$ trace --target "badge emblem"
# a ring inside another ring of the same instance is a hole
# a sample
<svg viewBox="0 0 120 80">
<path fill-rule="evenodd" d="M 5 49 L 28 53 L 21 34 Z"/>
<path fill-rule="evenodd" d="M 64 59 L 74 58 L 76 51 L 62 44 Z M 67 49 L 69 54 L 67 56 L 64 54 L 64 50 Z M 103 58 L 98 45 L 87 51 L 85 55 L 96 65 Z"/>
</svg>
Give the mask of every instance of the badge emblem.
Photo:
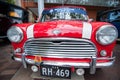
<svg viewBox="0 0 120 80">
<path fill-rule="evenodd" d="M 52 33 L 57 36 L 58 35 L 62 32 L 61 31 L 56 29 L 55 31 L 54 29 Z"/>
</svg>

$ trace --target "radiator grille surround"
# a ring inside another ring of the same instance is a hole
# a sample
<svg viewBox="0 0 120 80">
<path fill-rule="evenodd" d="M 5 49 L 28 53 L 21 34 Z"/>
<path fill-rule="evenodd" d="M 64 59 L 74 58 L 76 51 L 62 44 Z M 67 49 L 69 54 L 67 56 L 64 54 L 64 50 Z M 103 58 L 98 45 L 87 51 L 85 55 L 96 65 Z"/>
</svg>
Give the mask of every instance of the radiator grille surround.
<svg viewBox="0 0 120 80">
<path fill-rule="evenodd" d="M 36 39 L 30 39 L 25 42 L 24 46 L 24 50 L 25 54 L 30 55 L 38 55 L 43 57 L 47 57 L 62 58 L 74 58 L 89 57 L 96 56 L 97 50 L 94 44 L 89 40 L 84 39 L 72 38 L 38 38 Z"/>
</svg>

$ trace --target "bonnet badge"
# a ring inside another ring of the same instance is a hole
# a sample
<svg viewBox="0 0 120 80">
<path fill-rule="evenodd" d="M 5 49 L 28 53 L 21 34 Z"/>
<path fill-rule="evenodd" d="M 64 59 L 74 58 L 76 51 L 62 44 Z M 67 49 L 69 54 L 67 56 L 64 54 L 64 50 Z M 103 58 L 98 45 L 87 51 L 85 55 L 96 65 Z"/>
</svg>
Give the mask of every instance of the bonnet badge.
<svg viewBox="0 0 120 80">
<path fill-rule="evenodd" d="M 62 32 L 61 31 L 57 29 L 56 29 L 52 31 L 53 34 L 57 36 L 58 35 Z"/>
</svg>

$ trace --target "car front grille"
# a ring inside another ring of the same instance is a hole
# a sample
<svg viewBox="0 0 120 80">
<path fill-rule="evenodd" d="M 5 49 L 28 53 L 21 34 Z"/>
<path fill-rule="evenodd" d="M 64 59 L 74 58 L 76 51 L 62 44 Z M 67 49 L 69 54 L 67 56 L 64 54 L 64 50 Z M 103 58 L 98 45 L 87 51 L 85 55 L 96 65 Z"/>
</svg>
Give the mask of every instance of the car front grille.
<svg viewBox="0 0 120 80">
<path fill-rule="evenodd" d="M 83 39 L 69 38 L 41 38 L 37 39 L 33 39 L 26 41 L 25 45 L 24 46 L 24 52 L 29 55 L 39 55 L 43 57 L 48 57 L 63 58 L 75 58 L 88 57 L 95 56 L 97 51 L 96 48 L 92 42 L 88 40 Z"/>
</svg>

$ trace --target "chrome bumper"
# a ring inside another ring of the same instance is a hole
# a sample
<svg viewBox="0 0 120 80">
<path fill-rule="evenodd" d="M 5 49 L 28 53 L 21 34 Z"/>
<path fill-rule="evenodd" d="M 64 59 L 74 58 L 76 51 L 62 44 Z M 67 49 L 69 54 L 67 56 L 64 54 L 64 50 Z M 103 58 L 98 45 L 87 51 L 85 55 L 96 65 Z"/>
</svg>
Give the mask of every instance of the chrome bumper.
<svg viewBox="0 0 120 80">
<path fill-rule="evenodd" d="M 90 64 L 88 63 L 72 63 L 66 62 L 68 63 L 63 62 L 65 63 L 61 62 L 43 62 L 43 64 L 49 65 L 62 66 L 74 66 L 76 68 L 90 68 Z M 94 67 L 99 68 L 106 67 L 110 66 L 115 62 L 113 61 L 109 61 L 111 62 L 100 63 L 96 63 L 96 66 Z"/>
<path fill-rule="evenodd" d="M 71 62 L 61 62 L 47 61 L 43 61 L 42 64 L 50 65 L 61 66 L 74 66 L 76 68 L 90 68 L 90 74 L 94 74 L 96 72 L 96 68 L 99 68 L 106 67 L 110 66 L 114 63 L 115 57 L 109 58 L 102 58 L 91 57 L 91 59 L 92 59 L 90 63 L 84 62 L 80 63 L 76 62 L 75 63 Z M 34 61 L 30 61 L 32 62 L 30 63 L 31 62 L 25 59 L 25 54 L 23 54 L 22 56 L 22 60 L 21 58 L 16 58 L 14 57 L 15 60 L 18 61 L 22 62 L 24 66 L 24 68 L 27 68 L 27 63 L 32 64 L 39 65 L 41 64 L 39 63 L 35 63 Z M 100 62 L 102 63 L 97 63 L 96 60 L 100 60 L 101 59 L 101 60 L 106 59 L 111 61 L 107 62 L 102 62 L 104 63 Z"/>
</svg>

